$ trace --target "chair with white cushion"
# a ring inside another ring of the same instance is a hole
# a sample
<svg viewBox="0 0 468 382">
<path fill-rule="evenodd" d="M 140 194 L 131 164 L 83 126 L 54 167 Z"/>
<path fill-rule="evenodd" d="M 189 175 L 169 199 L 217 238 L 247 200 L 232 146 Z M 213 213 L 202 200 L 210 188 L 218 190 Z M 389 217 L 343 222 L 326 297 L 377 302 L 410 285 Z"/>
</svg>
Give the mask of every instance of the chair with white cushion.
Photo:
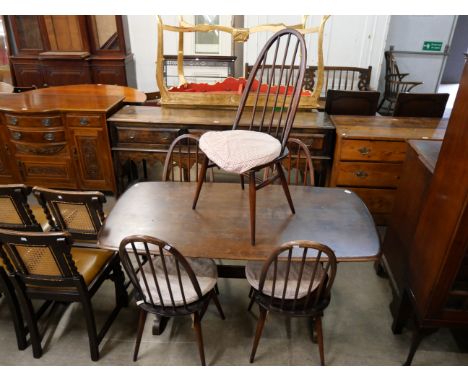
<svg viewBox="0 0 468 382">
<path fill-rule="evenodd" d="M 211 300 L 213 300 L 223 321 L 225 317 L 215 291 L 215 287 L 217 283 L 217 267 L 212 259 L 186 258 L 175 248 L 163 241 L 153 237 L 136 235 L 124 238 L 121 243 L 119 251 L 122 264 L 135 289 L 135 296 L 140 312 L 133 361 L 137 360 L 140 343 L 146 319 L 148 312 L 160 317 L 171 317 L 192 315 L 197 338 L 198 347 L 201 363 L 205 366 L 205 359 L 201 325 L 201 320 Z"/>
<path fill-rule="evenodd" d="M 251 244 L 255 244 L 256 191 L 280 178 L 281 182 L 292 213 L 295 213 L 281 161 L 287 154 L 286 144 L 292 127 L 301 96 L 307 57 L 304 37 L 296 30 L 284 29 L 272 36 L 261 52 L 250 74 L 241 98 L 232 130 L 226 131 L 209 131 L 200 137 L 200 147 L 206 156 L 201 168 L 192 209 L 196 207 L 207 169 L 216 166 L 228 172 L 240 174 L 243 186 L 243 175 L 249 178 L 249 187 Z M 276 166 L 276 172 L 272 177 L 257 184 L 256 173 L 271 165 Z M 264 75 L 265 71 L 272 75 Z M 261 82 L 266 78 L 267 82 Z"/>
<path fill-rule="evenodd" d="M 255 261 L 249 261 L 246 266 L 246 278 L 252 288 L 251 303 L 248 310 L 254 302 L 258 304 L 260 310 L 255 337 L 249 361 L 253 363 L 268 311 L 272 311 L 295 317 L 311 317 L 313 320 L 319 347 L 321 364 L 325 365 L 324 356 L 322 326 L 321 318 L 325 309 L 329 304 L 331 295 L 331 288 L 333 284 L 336 272 L 336 258 L 334 252 L 327 246 L 313 241 L 292 241 L 282 245 L 273 252 L 265 262 Z"/>
</svg>

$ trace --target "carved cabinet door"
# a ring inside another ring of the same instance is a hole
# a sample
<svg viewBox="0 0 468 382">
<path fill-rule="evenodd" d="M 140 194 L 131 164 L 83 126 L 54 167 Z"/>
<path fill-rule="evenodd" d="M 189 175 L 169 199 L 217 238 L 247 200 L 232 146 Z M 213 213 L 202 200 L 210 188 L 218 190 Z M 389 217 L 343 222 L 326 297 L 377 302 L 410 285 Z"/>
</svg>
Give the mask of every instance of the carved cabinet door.
<svg viewBox="0 0 468 382">
<path fill-rule="evenodd" d="M 0 147 L 0 184 L 15 183 L 19 181 L 18 177 L 15 172 L 12 168 L 11 163 L 11 159 L 10 161 L 11 156 L 8 145 L 0 133 L 0 137 L 2 141 Z"/>
<path fill-rule="evenodd" d="M 113 167 L 107 132 L 104 128 L 80 128 L 70 128 L 72 139 L 72 152 L 81 188 L 91 190 L 115 191 Z"/>
</svg>

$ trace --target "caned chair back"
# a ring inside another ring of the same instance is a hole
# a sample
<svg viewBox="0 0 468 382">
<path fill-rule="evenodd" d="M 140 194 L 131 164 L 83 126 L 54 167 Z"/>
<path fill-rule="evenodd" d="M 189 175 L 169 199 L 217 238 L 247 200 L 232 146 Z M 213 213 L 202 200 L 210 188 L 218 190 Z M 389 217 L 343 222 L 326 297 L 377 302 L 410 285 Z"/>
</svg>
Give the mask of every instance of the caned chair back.
<svg viewBox="0 0 468 382">
<path fill-rule="evenodd" d="M 393 116 L 408 117 L 420 117 L 439 118 L 443 117 L 446 105 L 449 97 L 449 93 L 442 93 L 438 94 L 434 93 L 399 93 L 396 100 Z"/>
<path fill-rule="evenodd" d="M 233 126 L 235 130 L 241 123 L 248 126 L 249 130 L 254 130 L 270 134 L 281 141 L 283 150 L 286 145 L 299 103 L 302 91 L 306 67 L 307 54 L 304 37 L 298 31 L 290 29 L 284 29 L 273 35 L 268 41 L 260 53 L 258 58 L 251 71 L 241 98 Z"/>
<path fill-rule="evenodd" d="M 199 168 L 203 161 L 205 154 L 199 149 L 199 137 L 192 134 L 185 134 L 176 138 L 171 145 L 166 156 L 163 172 L 163 181 L 182 181 L 187 182 L 194 181 L 198 182 Z"/>
<path fill-rule="evenodd" d="M 264 263 L 259 280 L 259 291 L 262 295 L 268 309 L 290 312 L 324 309 L 329 302 L 331 288 L 333 284 L 336 272 L 336 257 L 333 251 L 325 245 L 310 241 L 293 241 L 281 245 Z"/>
<path fill-rule="evenodd" d="M 326 98 L 325 111 L 330 115 L 353 115 L 374 116 L 377 111 L 380 92 L 376 91 L 357 91 L 335 90 L 328 90 Z"/>
<path fill-rule="evenodd" d="M 21 279 L 24 284 L 29 286 L 52 287 L 76 287 L 83 279 L 78 272 L 70 253 L 71 245 L 71 237 L 69 233 L 55 232 L 50 232 L 42 233 L 13 231 L 0 229 L 0 254 L 8 272 L 14 273 Z"/>
<path fill-rule="evenodd" d="M 189 301 L 189 293 L 196 293 L 197 299 L 201 299 L 203 295 L 198 281 L 192 268 L 183 255 L 175 248 L 163 241 L 152 237 L 135 235 L 124 238 L 120 244 L 119 251 L 121 262 L 136 291 L 136 298 L 138 303 L 143 303 L 169 311 L 174 311 L 179 308 L 188 309 Z"/>
<path fill-rule="evenodd" d="M 83 240 L 96 241 L 98 233 L 105 219 L 103 208 L 106 199 L 103 193 L 94 191 L 86 192 L 67 191 L 46 189 L 47 188 L 34 187 L 33 192 L 40 204 L 44 209 L 50 225 L 56 230 L 69 232 L 72 236 L 74 240 Z"/>
<path fill-rule="evenodd" d="M 43 231 L 40 225 L 37 221 L 31 210 L 27 200 L 31 190 L 30 188 L 22 184 L 17 184 L 13 185 L 0 185 L 0 228 L 22 231 Z"/>
</svg>

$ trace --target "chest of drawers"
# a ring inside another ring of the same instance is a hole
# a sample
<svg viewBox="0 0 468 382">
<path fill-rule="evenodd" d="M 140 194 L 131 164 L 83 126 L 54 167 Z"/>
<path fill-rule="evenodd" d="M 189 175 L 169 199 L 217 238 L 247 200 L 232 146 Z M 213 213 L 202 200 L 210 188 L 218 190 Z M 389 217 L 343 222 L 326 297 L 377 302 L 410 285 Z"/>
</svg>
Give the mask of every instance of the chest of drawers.
<svg viewBox="0 0 468 382">
<path fill-rule="evenodd" d="M 330 116 L 336 130 L 336 141 L 330 186 L 347 188 L 357 193 L 366 204 L 378 225 L 386 225 L 394 203 L 395 196 L 407 150 L 407 139 L 416 139 L 442 140 L 444 135 L 447 124 L 447 119 L 421 118 L 400 118 L 376 116 L 368 117 L 342 116 Z"/>
</svg>

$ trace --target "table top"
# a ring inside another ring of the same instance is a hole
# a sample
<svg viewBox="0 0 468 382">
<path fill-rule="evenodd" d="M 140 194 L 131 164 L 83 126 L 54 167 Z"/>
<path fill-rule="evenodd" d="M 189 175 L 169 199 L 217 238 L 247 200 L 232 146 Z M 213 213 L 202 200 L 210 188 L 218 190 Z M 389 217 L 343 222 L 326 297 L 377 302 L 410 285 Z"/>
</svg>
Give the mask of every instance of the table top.
<svg viewBox="0 0 468 382">
<path fill-rule="evenodd" d="M 289 186 L 297 214 L 292 215 L 281 185 L 270 185 L 257 193 L 256 236 L 256 246 L 250 245 L 249 203 L 248 190 L 242 190 L 239 184 L 219 183 L 204 183 L 196 210 L 191 209 L 196 183 L 162 182 L 142 182 L 131 187 L 119 198 L 107 218 L 98 237 L 98 245 L 103 248 L 116 250 L 124 237 L 137 234 L 154 236 L 175 246 L 184 256 L 239 260 L 266 259 L 279 244 L 293 240 L 312 240 L 326 244 L 334 250 L 339 261 L 370 261 L 376 259 L 380 251 L 380 243 L 374 222 L 366 206 L 356 194 L 345 189 L 298 186 Z"/>
<path fill-rule="evenodd" d="M 115 85 L 97 84 L 80 84 L 76 85 L 55 86 L 37 89 L 32 91 L 37 94 L 72 95 L 77 95 L 86 96 L 90 95 L 95 96 L 115 96 L 124 97 L 123 102 L 128 103 L 142 103 L 146 101 L 146 94 L 136 89 L 129 87 Z"/>
<path fill-rule="evenodd" d="M 185 126 L 189 125 L 194 126 L 216 126 L 216 128 L 232 128 L 236 113 L 236 110 L 223 109 L 187 108 L 156 107 L 127 105 L 111 116 L 108 120 L 109 122 L 132 123 L 140 123 L 160 125 Z M 313 111 L 297 111 L 295 118 L 293 128 L 302 128 L 300 129 L 314 128 L 335 129 L 326 113 Z M 245 121 L 241 118 L 240 125 L 241 126 L 250 124 L 250 116 Z M 261 117 L 259 112 L 257 118 Z"/>
<path fill-rule="evenodd" d="M 408 117 L 374 116 L 354 116 L 334 115 L 329 117 L 336 128 L 336 135 L 351 138 L 371 138 L 373 137 L 381 139 L 443 139 L 448 122 L 448 118 L 430 118 Z"/>
</svg>

